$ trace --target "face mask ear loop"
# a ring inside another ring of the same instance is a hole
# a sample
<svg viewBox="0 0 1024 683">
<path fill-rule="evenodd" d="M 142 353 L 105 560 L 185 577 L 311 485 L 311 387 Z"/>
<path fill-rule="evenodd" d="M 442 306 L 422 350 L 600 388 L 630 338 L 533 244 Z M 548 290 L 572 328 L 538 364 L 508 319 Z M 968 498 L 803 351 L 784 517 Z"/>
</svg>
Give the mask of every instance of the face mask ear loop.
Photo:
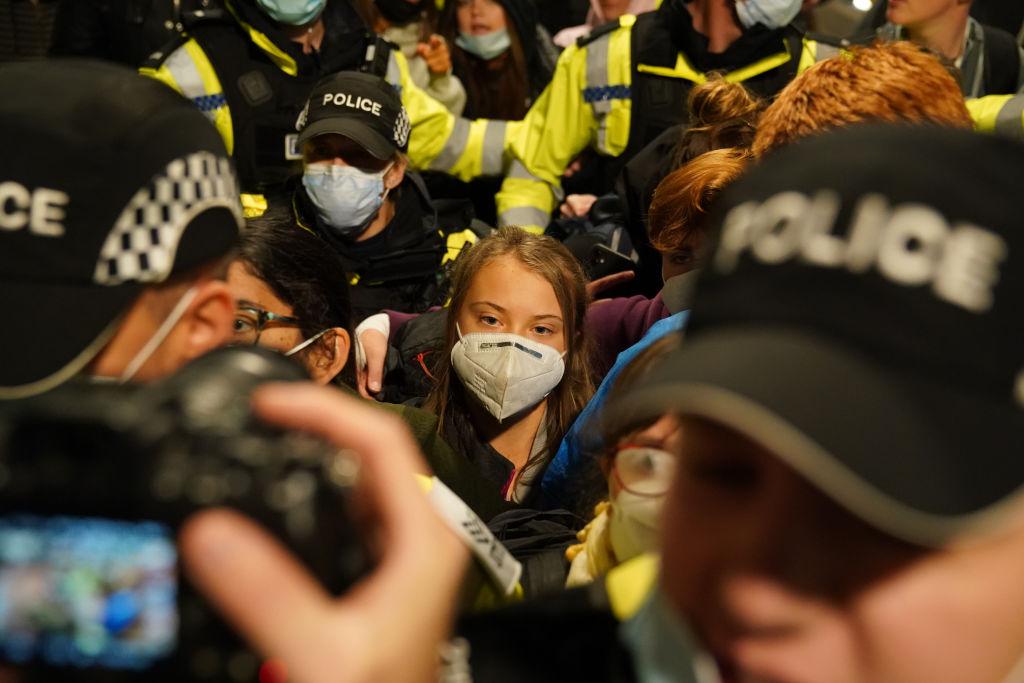
<svg viewBox="0 0 1024 683">
<path fill-rule="evenodd" d="M 117 381 L 121 384 L 129 382 L 142 366 L 165 340 L 172 330 L 180 320 L 199 291 L 194 284 L 181 298 L 161 325 L 150 339 L 129 363 Z"/>
<path fill-rule="evenodd" d="M 306 340 L 285 353 L 284 354 L 285 357 L 289 357 L 308 347 L 319 339 L 332 328 L 327 328 Z"/>
<path fill-rule="evenodd" d="M 390 170 L 395 166 L 395 162 L 393 161 L 388 164 L 388 166 L 382 171 L 381 176 L 382 183 L 384 186 L 384 190 L 381 196 L 381 200 L 382 204 L 387 198 L 391 189 L 386 185 L 385 178 Z"/>
</svg>

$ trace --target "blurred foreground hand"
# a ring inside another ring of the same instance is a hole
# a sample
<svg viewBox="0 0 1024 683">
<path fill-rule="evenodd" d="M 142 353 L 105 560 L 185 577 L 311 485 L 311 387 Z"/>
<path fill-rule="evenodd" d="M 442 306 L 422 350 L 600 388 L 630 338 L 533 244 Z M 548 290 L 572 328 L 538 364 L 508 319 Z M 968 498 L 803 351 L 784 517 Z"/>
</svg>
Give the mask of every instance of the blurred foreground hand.
<svg viewBox="0 0 1024 683">
<path fill-rule="evenodd" d="M 328 388 L 309 385 L 271 385 L 256 392 L 253 407 L 268 422 L 316 434 L 341 447 L 352 449 L 361 456 L 359 501 L 371 528 L 360 529 L 380 555 L 375 571 L 338 599 L 328 594 L 306 570 L 276 539 L 239 513 L 223 509 L 198 512 L 183 528 L 180 541 L 185 567 L 194 584 L 244 637 L 267 658 L 273 658 L 291 682 L 318 683 L 437 680 L 438 646 L 448 637 L 468 552 L 434 512 L 411 474 L 426 469 L 414 441 L 398 418 Z"/>
</svg>

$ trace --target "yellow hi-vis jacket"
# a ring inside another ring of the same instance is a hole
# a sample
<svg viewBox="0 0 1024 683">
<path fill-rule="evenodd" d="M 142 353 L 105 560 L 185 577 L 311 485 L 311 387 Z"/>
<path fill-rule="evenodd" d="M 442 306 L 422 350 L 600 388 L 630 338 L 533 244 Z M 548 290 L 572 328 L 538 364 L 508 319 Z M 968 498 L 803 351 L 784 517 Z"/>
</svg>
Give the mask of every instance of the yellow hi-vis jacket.
<svg viewBox="0 0 1024 683">
<path fill-rule="evenodd" d="M 974 121 L 976 130 L 987 133 L 995 133 L 1019 140 L 1024 140 L 1024 95 L 992 95 L 967 101 L 967 107 Z"/>
<path fill-rule="evenodd" d="M 543 231 L 556 204 L 561 199 L 560 178 L 571 161 L 588 147 L 605 156 L 618 157 L 628 146 L 631 128 L 632 100 L 630 92 L 634 72 L 631 43 L 636 16 L 626 15 L 620 18 L 618 27 L 590 41 L 586 39 L 568 47 L 561 55 L 551 82 L 533 105 L 511 143 L 512 165 L 496 199 L 500 225 L 519 225 L 538 232 Z M 707 74 L 698 71 L 679 53 L 674 69 L 637 64 L 637 70 L 699 84 L 707 80 Z M 726 80 L 740 82 L 757 77 L 788 62 L 793 58 L 787 50 L 724 75 Z M 796 73 L 801 73 L 816 62 L 838 54 L 837 48 L 804 37 Z"/>
<path fill-rule="evenodd" d="M 453 116 L 438 102 L 429 96 L 412 81 L 407 62 L 399 50 L 391 50 L 384 78 L 398 90 L 411 124 L 408 155 L 414 169 L 443 171 L 465 180 L 488 175 L 504 175 L 507 146 L 520 123 L 494 120 L 470 120 Z M 217 127 L 230 154 L 238 156 L 230 109 L 221 84 L 229 79 L 237 79 L 241 74 L 218 74 L 210 58 L 194 37 L 189 37 L 161 59 L 158 65 L 143 67 L 140 72 L 163 82 L 194 102 Z M 297 63 L 269 37 L 244 21 L 229 1 L 225 3 L 234 20 L 263 55 L 287 77 L 295 78 L 299 75 Z M 262 198 L 248 198 L 258 206 Z"/>
</svg>

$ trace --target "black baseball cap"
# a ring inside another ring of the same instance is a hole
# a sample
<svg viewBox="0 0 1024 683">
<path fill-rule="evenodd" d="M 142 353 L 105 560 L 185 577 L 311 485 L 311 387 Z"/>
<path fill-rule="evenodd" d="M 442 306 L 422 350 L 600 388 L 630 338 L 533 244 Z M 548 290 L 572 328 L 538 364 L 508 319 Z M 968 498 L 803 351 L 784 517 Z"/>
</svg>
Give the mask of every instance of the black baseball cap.
<svg viewBox="0 0 1024 683">
<path fill-rule="evenodd" d="M 214 127 L 192 103 L 164 85 L 123 67 L 84 60 L 54 60 L 0 67 L 0 188 L 0 313 L 5 320 L 0 349 L 0 399 L 20 398 L 48 390 L 83 369 L 111 338 L 123 314 L 147 285 L 155 284 L 230 253 L 242 222 L 237 185 L 224 145 Z"/>
<path fill-rule="evenodd" d="M 926 128 L 864 126 L 832 133 L 778 151 L 725 192 L 717 209 L 720 232 L 700 282 L 682 348 L 666 357 L 606 412 L 614 430 L 668 412 L 703 417 L 735 429 L 776 454 L 827 495 L 875 527 L 912 543 L 938 547 L 954 536 L 994 525 L 1024 490 L 1024 198 L 1020 185 L 1024 145 L 969 132 Z"/>
<path fill-rule="evenodd" d="M 407 113 L 395 88 L 382 78 L 371 74 L 352 71 L 343 71 L 321 79 L 314 88 L 296 124 L 299 146 L 319 135 L 332 133 L 344 136 L 358 143 L 378 159 L 388 160 L 398 151 L 406 152 L 411 128 Z"/>
</svg>

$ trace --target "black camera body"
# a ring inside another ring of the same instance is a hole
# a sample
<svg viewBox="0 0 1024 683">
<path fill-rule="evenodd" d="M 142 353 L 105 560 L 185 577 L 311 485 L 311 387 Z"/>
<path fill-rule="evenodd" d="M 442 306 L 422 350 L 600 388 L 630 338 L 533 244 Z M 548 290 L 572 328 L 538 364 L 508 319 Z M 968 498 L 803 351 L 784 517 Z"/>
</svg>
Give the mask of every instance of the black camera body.
<svg viewBox="0 0 1024 683">
<path fill-rule="evenodd" d="M 257 680 L 260 663 L 187 582 L 179 568 L 175 544 L 178 528 L 197 509 L 223 506 L 237 509 L 261 524 L 298 555 L 329 591 L 339 595 L 369 569 L 368 557 L 346 511 L 358 467 L 350 455 L 308 435 L 284 432 L 259 422 L 250 411 L 251 391 L 267 381 L 306 380 L 304 371 L 289 360 L 262 348 L 222 349 L 201 358 L 164 381 L 146 386 L 104 386 L 75 380 L 41 397 L 0 404 L 0 659 L 24 666 L 27 678 L 42 680 Z"/>
</svg>

